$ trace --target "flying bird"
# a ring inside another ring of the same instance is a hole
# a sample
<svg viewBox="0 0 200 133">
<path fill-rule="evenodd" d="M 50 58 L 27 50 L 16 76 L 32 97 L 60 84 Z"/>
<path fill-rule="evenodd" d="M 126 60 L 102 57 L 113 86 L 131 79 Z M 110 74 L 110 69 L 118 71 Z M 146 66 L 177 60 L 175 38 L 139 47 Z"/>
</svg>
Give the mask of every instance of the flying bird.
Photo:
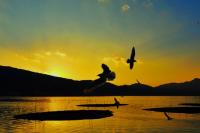
<svg viewBox="0 0 200 133">
<path fill-rule="evenodd" d="M 127 59 L 127 63 L 130 65 L 130 69 L 132 69 L 134 65 L 135 61 L 136 63 L 135 56 L 135 48 L 133 46 L 131 54 L 130 59 Z"/>
<path fill-rule="evenodd" d="M 100 79 L 112 81 L 113 80 L 116 78 L 115 72 L 111 71 L 107 65 L 106 64 L 102 64 L 102 66 L 103 72 L 100 74 L 97 75 L 101 78 Z"/>
<path fill-rule="evenodd" d="M 116 76 L 115 72 L 111 71 L 107 65 L 106 64 L 102 64 L 101 66 L 103 70 L 103 72 L 97 75 L 97 76 L 101 77 L 93 81 L 93 87 L 92 87 L 88 89 L 84 89 L 83 92 L 86 94 L 90 93 L 98 88 L 102 86 L 107 82 L 105 81 L 111 81 L 115 79 L 116 77 Z"/>
<path fill-rule="evenodd" d="M 101 78 L 108 76 L 107 75 L 111 73 L 111 71 L 107 65 L 106 64 L 102 64 L 103 73 L 97 75 Z"/>
<path fill-rule="evenodd" d="M 164 114 L 167 118 L 168 120 L 172 120 L 174 118 L 171 118 L 165 111 Z"/>
<path fill-rule="evenodd" d="M 117 110 L 118 108 L 120 104 L 120 103 L 114 96 L 114 99 L 115 103 L 113 103 L 117 106 Z"/>
</svg>

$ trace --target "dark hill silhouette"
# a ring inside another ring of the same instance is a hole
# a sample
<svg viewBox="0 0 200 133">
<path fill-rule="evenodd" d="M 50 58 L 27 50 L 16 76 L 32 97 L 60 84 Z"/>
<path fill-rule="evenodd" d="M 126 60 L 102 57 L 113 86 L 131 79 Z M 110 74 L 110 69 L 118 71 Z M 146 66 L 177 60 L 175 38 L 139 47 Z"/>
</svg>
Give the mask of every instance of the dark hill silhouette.
<svg viewBox="0 0 200 133">
<path fill-rule="evenodd" d="M 57 77 L 52 76 L 29 71 L 10 67 L 6 66 L 0 66 L 0 85 L 1 91 L 0 95 L 3 96 L 85 96 L 89 95 L 94 96 L 101 96 L 116 95 L 120 96 L 143 95 L 200 95 L 200 79 L 194 79 L 194 80 L 182 83 L 177 83 L 167 84 L 156 87 L 152 87 L 148 85 L 135 83 L 136 84 L 119 86 L 109 83 L 109 82 L 100 87 L 93 92 L 86 95 L 83 90 L 89 88 L 93 87 L 93 80 L 83 80 L 79 81 Z"/>
<path fill-rule="evenodd" d="M 191 81 L 187 81 L 182 83 L 170 83 L 161 85 L 156 87 L 157 93 L 157 95 L 161 95 L 159 94 L 166 95 L 179 95 L 181 93 L 183 95 L 198 95 L 199 97 L 200 93 L 200 79 L 196 78 Z"/>
<path fill-rule="evenodd" d="M 58 77 L 50 76 L 45 74 L 41 74 L 25 70 L 10 67 L 0 66 L 0 81 L 1 91 L 0 95 L 15 95 L 20 96 L 33 95 L 31 96 L 38 95 L 62 95 L 60 94 L 67 95 L 81 95 L 81 91 L 79 90 L 79 86 L 83 86 L 80 84 L 87 84 L 91 83 L 88 81 L 84 81 L 79 84 L 78 85 L 79 81 L 75 81 L 70 79 L 66 79 Z M 71 88 L 75 88 L 78 90 L 73 89 L 69 89 Z"/>
</svg>

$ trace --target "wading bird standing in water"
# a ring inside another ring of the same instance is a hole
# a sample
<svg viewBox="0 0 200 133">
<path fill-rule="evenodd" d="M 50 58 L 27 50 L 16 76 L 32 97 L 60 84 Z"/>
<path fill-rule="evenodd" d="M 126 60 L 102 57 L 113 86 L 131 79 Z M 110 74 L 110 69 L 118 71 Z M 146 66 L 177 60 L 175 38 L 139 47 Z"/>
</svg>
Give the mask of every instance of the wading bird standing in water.
<svg viewBox="0 0 200 133">
<path fill-rule="evenodd" d="M 127 59 L 127 63 L 130 65 L 130 69 L 132 69 L 134 65 L 135 61 L 136 63 L 135 56 L 135 48 L 133 46 L 131 54 L 130 59 Z"/>
</svg>

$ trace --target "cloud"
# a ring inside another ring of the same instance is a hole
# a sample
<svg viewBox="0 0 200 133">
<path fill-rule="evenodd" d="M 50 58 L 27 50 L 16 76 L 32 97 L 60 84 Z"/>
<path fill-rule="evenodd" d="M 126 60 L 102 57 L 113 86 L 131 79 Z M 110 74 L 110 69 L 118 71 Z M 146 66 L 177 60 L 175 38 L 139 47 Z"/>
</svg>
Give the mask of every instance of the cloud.
<svg viewBox="0 0 200 133">
<path fill-rule="evenodd" d="M 98 3 L 105 4 L 111 1 L 112 0 L 97 0 Z"/>
<path fill-rule="evenodd" d="M 55 62 L 64 61 L 62 60 L 69 62 L 73 62 L 75 61 L 74 58 L 67 56 L 67 54 L 63 52 L 56 50 L 58 51 L 53 52 L 55 51 L 44 51 L 36 52 L 30 55 L 28 59 L 31 60 L 33 60 L 31 61 L 37 63 L 44 62 Z"/>
<path fill-rule="evenodd" d="M 62 57 L 65 57 L 67 55 L 65 53 L 58 51 L 54 53 L 56 54 L 55 55 Z"/>
<path fill-rule="evenodd" d="M 37 57 L 33 57 L 21 54 L 16 53 L 15 55 L 18 60 L 22 60 L 24 62 L 28 62 L 37 63 L 41 63 L 41 61 L 39 57 L 37 60 Z"/>
<path fill-rule="evenodd" d="M 127 4 L 123 4 L 121 7 L 121 11 L 124 12 L 128 12 L 130 8 L 131 7 Z"/>
<path fill-rule="evenodd" d="M 52 53 L 48 51 L 44 53 L 46 54 L 45 55 L 49 56 L 53 54 Z"/>
<path fill-rule="evenodd" d="M 115 56 L 113 57 L 105 57 L 101 60 L 106 63 L 111 63 L 117 66 L 122 65 L 127 65 L 125 66 L 129 65 L 125 62 L 127 62 L 127 59 L 122 57 Z M 145 62 L 140 59 L 135 59 L 137 60 L 136 64 L 140 65 L 145 64 L 143 63 Z"/>
<path fill-rule="evenodd" d="M 39 53 L 34 53 L 33 55 L 38 58 L 44 58 L 45 56 Z"/>
<path fill-rule="evenodd" d="M 45 51 L 47 52 L 39 53 L 34 53 L 33 55 L 36 57 L 41 58 L 45 58 L 45 56 L 53 56 L 66 57 L 66 54 L 64 52 L 58 51 L 54 52 L 50 51 Z"/>
<path fill-rule="evenodd" d="M 114 56 L 116 57 L 105 57 L 103 58 L 103 62 L 107 62 L 106 63 L 110 62 L 116 64 L 114 65 L 118 65 L 122 64 L 126 65 L 126 59 L 122 57 Z"/>
<path fill-rule="evenodd" d="M 136 63 L 139 64 L 143 64 L 145 63 L 141 60 L 139 59 L 138 58 Z"/>
<path fill-rule="evenodd" d="M 18 59 L 20 59 L 24 61 L 29 61 L 30 59 L 24 56 L 17 53 L 16 52 L 15 57 Z"/>
<path fill-rule="evenodd" d="M 143 6 L 147 8 L 154 6 L 153 5 L 153 1 L 151 0 L 146 0 L 143 2 Z"/>
</svg>

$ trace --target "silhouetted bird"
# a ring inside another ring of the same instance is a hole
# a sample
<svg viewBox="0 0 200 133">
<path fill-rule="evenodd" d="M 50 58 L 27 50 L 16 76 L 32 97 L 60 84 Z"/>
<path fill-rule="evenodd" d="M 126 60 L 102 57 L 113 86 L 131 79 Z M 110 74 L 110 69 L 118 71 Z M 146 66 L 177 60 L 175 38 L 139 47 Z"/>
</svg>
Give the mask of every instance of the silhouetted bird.
<svg viewBox="0 0 200 133">
<path fill-rule="evenodd" d="M 97 75 L 101 78 L 103 78 L 107 76 L 111 71 L 107 65 L 103 64 L 102 65 L 103 73 Z"/>
<path fill-rule="evenodd" d="M 117 107 L 118 108 L 120 104 L 120 103 L 115 97 L 114 99 L 115 103 L 114 103 Z"/>
<path fill-rule="evenodd" d="M 114 72 L 112 72 L 106 64 L 102 64 L 103 73 L 97 75 L 101 78 L 99 79 L 102 79 L 105 80 L 103 79 L 108 80 L 114 80 L 116 76 Z"/>
<path fill-rule="evenodd" d="M 107 65 L 103 64 L 102 65 L 103 72 L 102 73 L 97 75 L 97 76 L 101 77 L 93 81 L 93 87 L 92 87 L 88 89 L 84 89 L 83 91 L 85 94 L 90 93 L 98 88 L 102 86 L 106 83 L 107 80 L 111 81 L 115 79 L 116 75 L 115 76 L 115 72 L 112 72 Z"/>
<path fill-rule="evenodd" d="M 138 85 L 141 85 L 141 83 L 136 79 Z"/>
<path fill-rule="evenodd" d="M 127 59 L 127 63 L 130 64 L 130 69 L 132 69 L 134 65 L 134 62 L 136 62 L 135 58 L 134 60 L 135 56 L 135 48 L 133 46 L 130 58 L 131 59 Z"/>
<path fill-rule="evenodd" d="M 171 118 L 165 111 L 164 114 L 167 118 L 168 120 L 172 120 L 174 118 Z"/>
</svg>

